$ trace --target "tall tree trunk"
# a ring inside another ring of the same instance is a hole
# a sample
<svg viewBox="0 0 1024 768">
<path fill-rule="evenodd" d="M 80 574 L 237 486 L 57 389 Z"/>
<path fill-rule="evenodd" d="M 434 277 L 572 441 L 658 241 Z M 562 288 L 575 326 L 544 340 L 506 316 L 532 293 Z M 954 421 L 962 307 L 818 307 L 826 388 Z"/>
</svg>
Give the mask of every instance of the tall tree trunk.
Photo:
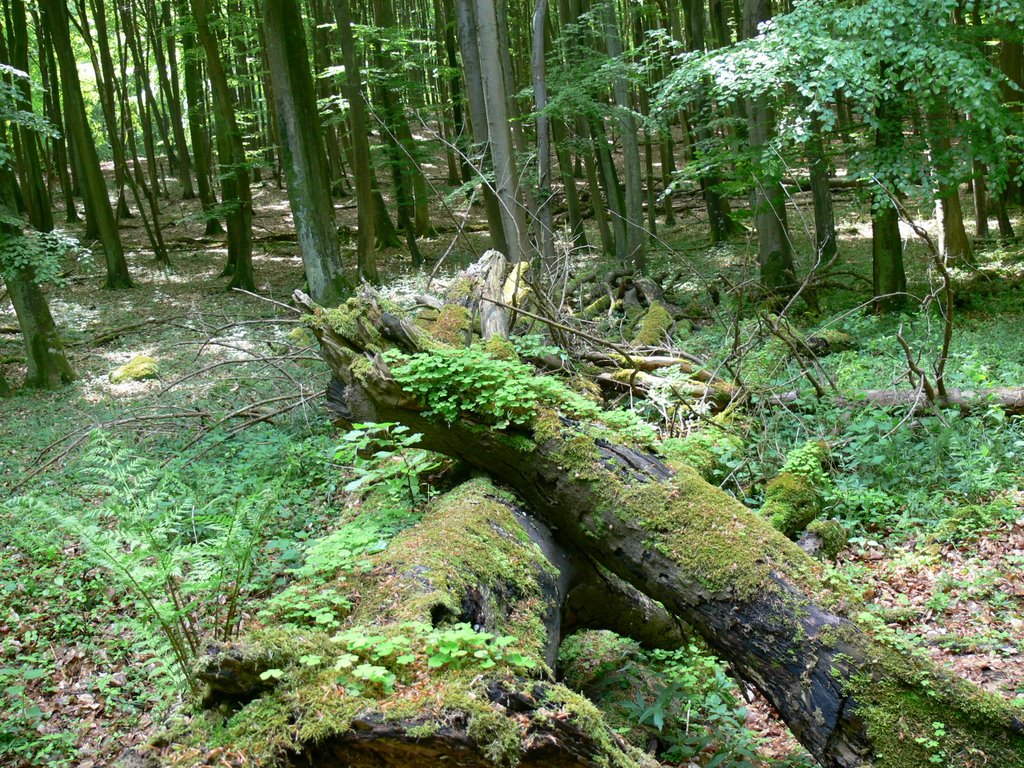
<svg viewBox="0 0 1024 768">
<path fill-rule="evenodd" d="M 512 140 L 507 90 L 500 48 L 496 3 L 502 0 L 457 0 L 458 4 L 473 2 L 475 17 L 477 56 L 479 62 L 483 97 L 485 108 L 491 160 L 495 175 L 495 193 L 499 202 L 503 227 L 507 242 L 509 261 L 514 262 L 530 259 L 529 232 L 519 194 L 517 165 Z"/>
<path fill-rule="evenodd" d="M 67 8 L 63 0 L 40 0 L 39 6 L 52 41 L 60 69 L 66 119 L 79 161 L 87 219 L 94 223 L 105 253 L 106 269 L 105 287 L 113 289 L 127 288 L 132 286 L 113 211 L 108 195 L 94 140 L 90 130 L 78 76 L 77 63 L 71 43 Z"/>
<path fill-rule="evenodd" d="M 24 158 L 21 190 L 30 224 L 39 232 L 47 232 L 53 229 L 52 205 L 43 175 L 43 170 L 38 151 L 36 134 L 22 127 L 17 127 L 17 134 L 20 140 L 21 152 Z M 11 27 L 9 31 L 11 64 L 25 72 L 29 72 L 27 20 L 24 0 L 11 0 L 9 18 Z M 24 100 L 23 109 L 31 110 L 33 103 L 32 91 L 28 79 L 18 78 L 18 87 Z"/>
<path fill-rule="evenodd" d="M 267 44 L 266 48 L 278 121 L 278 132 L 283 141 L 281 148 L 287 180 L 287 187 L 300 250 L 311 295 L 321 305 L 334 306 L 349 292 L 342 271 L 329 172 L 317 111 L 317 104 L 300 10 L 296 0 L 263 0 L 263 19 Z"/>
<path fill-rule="evenodd" d="M 892 198 L 896 193 L 895 189 L 876 189 L 872 208 L 872 261 L 873 289 L 876 310 L 883 312 L 896 310 L 905 305 L 907 283 L 903 260 L 903 246 L 900 232 L 898 211 Z M 902 121 L 900 111 L 892 104 L 883 100 L 876 109 L 877 127 L 875 135 L 875 150 L 888 154 L 897 151 L 902 143 Z"/>
<path fill-rule="evenodd" d="M 821 133 L 820 119 L 815 115 L 811 121 L 811 136 L 807 143 L 807 147 L 815 230 L 815 261 L 812 269 L 831 263 L 837 253 L 837 237 L 835 229 L 835 219 L 830 181 L 831 171 L 829 161 L 825 154 Z"/>
<path fill-rule="evenodd" d="M 625 238 L 624 261 L 642 271 L 644 267 L 646 242 L 643 219 L 643 183 L 636 120 L 633 113 L 628 83 L 625 77 L 620 75 L 613 78 L 612 89 L 617 110 L 621 136 L 624 173 L 623 211 L 625 216 L 624 227 Z M 623 66 L 623 48 L 618 26 L 614 2 L 608 2 L 605 7 L 604 34 L 608 57 L 620 60 Z"/>
<path fill-rule="evenodd" d="M 153 50 L 158 71 L 168 73 L 168 77 L 162 77 L 157 80 L 167 106 L 170 126 L 178 161 L 178 177 L 182 187 L 182 199 L 193 199 L 195 195 L 192 179 L 192 162 L 187 146 L 178 75 L 177 58 L 175 50 L 175 40 L 171 32 L 173 25 L 170 0 L 160 0 L 160 25 L 157 24 L 158 13 L 155 0 L 146 0 L 146 5 Z"/>
<path fill-rule="evenodd" d="M 349 105 L 349 120 L 351 128 L 353 163 L 356 190 L 358 227 L 358 263 L 360 275 L 372 283 L 379 281 L 376 259 L 376 221 L 374 191 L 375 174 L 371 160 L 365 110 L 361 89 L 361 75 L 354 37 L 352 33 L 349 0 L 332 0 L 341 44 L 345 75 L 344 92 Z"/>
<path fill-rule="evenodd" d="M 189 0 L 177 0 L 177 11 L 180 25 L 184 65 L 184 79 L 187 102 L 187 115 L 189 134 L 191 140 L 197 188 L 206 223 L 204 235 L 210 236 L 219 234 L 223 231 L 217 213 L 217 201 L 211 172 L 212 162 L 209 132 L 206 115 L 206 103 L 204 79 L 202 75 L 202 55 L 196 44 L 194 25 L 190 11 Z"/>
<path fill-rule="evenodd" d="M 773 129 L 773 117 L 764 96 L 748 99 L 747 108 L 748 138 L 750 148 L 761 157 L 755 158 L 755 163 L 763 169 L 756 174 L 756 185 L 752 195 L 754 219 L 757 232 L 761 285 L 767 292 L 786 294 L 796 287 L 791 245 L 788 234 L 785 192 L 774 162 L 769 161 L 766 169 L 764 162 Z M 771 0 L 745 0 L 743 16 L 743 35 L 746 40 L 757 36 L 759 24 L 771 18 Z"/>
<path fill-rule="evenodd" d="M 740 229 L 732 218 L 728 202 L 720 193 L 718 188 L 721 180 L 716 173 L 704 173 L 698 177 L 708 217 L 711 243 L 716 244 L 726 241 Z M 686 5 L 687 41 L 690 50 L 703 53 L 706 47 L 705 28 L 705 16 L 703 0 L 688 0 Z M 691 117 L 696 124 L 695 137 L 697 141 L 693 151 L 695 159 L 699 159 L 703 150 L 700 148 L 713 140 L 713 134 L 706 124 L 711 118 L 709 101 L 704 98 L 703 89 L 698 89 Z"/>
<path fill-rule="evenodd" d="M 551 140 L 550 119 L 543 111 L 547 105 L 547 92 L 545 76 L 545 47 L 548 0 L 538 0 L 534 12 L 532 25 L 533 29 L 531 72 L 534 92 L 535 107 L 537 112 L 536 122 L 538 166 L 537 190 L 538 230 L 540 237 L 540 249 L 543 261 L 550 274 L 555 267 L 554 233 L 550 200 L 551 196 Z"/>
<path fill-rule="evenodd" d="M 209 25 L 210 13 L 208 0 L 191 0 L 191 7 L 196 21 L 198 37 L 206 55 L 208 74 L 213 92 L 214 109 L 217 115 L 218 152 L 221 171 L 222 196 L 225 208 L 228 234 L 228 266 L 226 270 L 232 276 L 228 287 L 256 291 L 252 262 L 252 203 L 249 168 L 234 108 L 234 98 L 229 86 L 217 39 Z"/>
<path fill-rule="evenodd" d="M 458 42 L 460 47 L 474 147 L 473 155 L 478 167 L 475 172 L 483 179 L 482 195 L 491 241 L 491 247 L 503 253 L 509 253 L 509 245 L 500 204 L 493 187 L 485 178 L 492 166 L 488 149 L 488 126 L 479 51 L 476 41 L 476 15 L 472 0 L 455 0 Z"/>
<path fill-rule="evenodd" d="M 57 69 L 49 34 L 40 21 L 38 12 L 33 8 L 33 19 L 38 45 L 38 61 L 44 89 L 43 97 L 45 114 L 53 125 L 59 127 L 65 126 L 60 105 L 60 90 L 57 74 Z M 70 159 L 64 131 L 50 138 L 52 165 L 57 176 L 65 209 L 65 222 L 74 223 L 80 220 L 75 206 L 72 182 L 69 170 Z"/>
</svg>

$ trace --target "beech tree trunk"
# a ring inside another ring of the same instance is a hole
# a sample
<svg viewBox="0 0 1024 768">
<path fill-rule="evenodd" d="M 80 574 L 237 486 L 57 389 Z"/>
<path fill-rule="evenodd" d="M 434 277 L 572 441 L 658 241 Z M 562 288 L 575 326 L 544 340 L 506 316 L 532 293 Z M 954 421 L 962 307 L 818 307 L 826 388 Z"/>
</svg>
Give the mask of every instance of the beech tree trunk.
<svg viewBox="0 0 1024 768">
<path fill-rule="evenodd" d="M 250 186 L 250 174 L 242 139 L 241 131 L 236 119 L 234 106 L 235 98 L 230 88 L 218 41 L 209 23 L 211 11 L 207 0 L 191 0 L 191 6 L 197 27 L 197 35 L 206 55 L 207 71 L 213 94 L 222 194 L 228 238 L 228 263 L 224 274 L 232 276 L 228 287 L 256 291 L 252 260 L 252 196 Z"/>
<path fill-rule="evenodd" d="M 40 6 L 59 65 L 64 105 L 64 113 L 77 157 L 87 218 L 94 226 L 103 246 L 106 263 L 106 276 L 105 287 L 113 289 L 132 287 L 132 285 L 119 234 L 84 105 L 75 57 L 70 38 L 68 12 L 63 0 L 41 0 Z"/>
<path fill-rule="evenodd" d="M 380 308 L 371 292 L 346 305 L 348 321 L 334 323 L 299 292 L 295 299 L 312 317 L 312 326 L 335 380 L 327 393 L 330 406 L 341 423 L 400 422 L 422 435 L 422 446 L 456 458 L 515 490 L 568 553 L 595 561 L 685 621 L 736 673 L 763 693 L 809 752 L 826 768 L 882 765 L 921 768 L 935 764 L 928 744 L 934 722 L 943 722 L 946 765 L 1024 766 L 1024 721 L 1010 704 L 893 645 L 858 616 L 864 609 L 859 597 L 830 578 L 828 567 L 815 561 L 733 497 L 704 481 L 694 469 L 658 456 L 658 445 L 615 440 L 608 430 L 571 415 L 555 401 L 540 405 L 530 423 L 498 429 L 468 412 L 450 425 L 424 415 L 424 406 L 401 387 L 378 353 L 382 346 L 395 345 L 408 355 L 437 347 L 417 326 Z"/>
<path fill-rule="evenodd" d="M 796 287 L 791 244 L 788 232 L 785 192 L 778 172 L 771 167 L 776 164 L 769 159 L 767 172 L 758 173 L 752 199 L 754 218 L 757 232 L 761 283 L 766 291 L 786 293 Z M 748 138 L 751 149 L 759 153 L 766 153 L 773 128 L 773 118 L 765 96 L 748 99 L 747 110 Z M 758 25 L 771 18 L 771 0 L 745 0 L 743 16 L 743 33 L 745 40 L 758 35 Z M 764 158 L 755 158 L 755 163 L 761 164 Z"/>
<path fill-rule="evenodd" d="M 334 307 L 348 291 L 342 270 L 331 188 L 331 180 L 321 132 L 301 13 L 296 0 L 264 0 L 263 13 L 269 65 L 280 135 L 290 203 L 310 293 L 319 304 Z"/>
<path fill-rule="evenodd" d="M 375 172 L 372 165 L 369 146 L 369 135 L 361 87 L 361 77 L 358 57 L 351 27 L 351 15 L 349 11 L 349 0 L 333 0 L 333 8 L 338 27 L 345 73 L 344 92 L 349 103 L 349 118 L 352 140 L 352 161 L 356 190 L 358 235 L 357 254 L 360 275 L 372 283 L 380 282 L 376 260 L 376 225 L 374 191 Z"/>
<path fill-rule="evenodd" d="M 74 373 L 66 357 L 56 326 L 41 288 L 36 281 L 34 269 L 30 266 L 15 266 L 4 263 L 3 254 L 0 254 L 0 277 L 5 282 L 18 319 L 27 354 L 26 386 L 52 389 L 75 379 Z M 8 222 L 10 218 L 17 218 L 14 201 L 15 178 L 10 170 L 0 166 L 0 212 L 4 218 L 0 223 L 0 236 L 7 238 L 19 238 L 23 236 L 20 228 Z M 6 383 L 0 377 L 0 395 L 6 390 Z"/>
</svg>

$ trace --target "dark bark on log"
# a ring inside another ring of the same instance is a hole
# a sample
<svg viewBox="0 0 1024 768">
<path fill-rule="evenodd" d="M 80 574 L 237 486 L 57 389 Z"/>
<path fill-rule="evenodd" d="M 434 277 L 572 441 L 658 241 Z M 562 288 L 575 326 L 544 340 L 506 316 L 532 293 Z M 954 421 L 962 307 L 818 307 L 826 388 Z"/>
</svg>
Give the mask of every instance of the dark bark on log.
<svg viewBox="0 0 1024 768">
<path fill-rule="evenodd" d="M 345 336 L 326 324 L 308 298 L 297 291 L 296 300 L 311 315 L 322 352 L 336 379 L 327 397 L 336 416 L 347 422 L 401 422 L 423 435 L 422 446 L 457 458 L 515 489 L 565 546 L 595 560 L 687 622 L 743 679 L 757 687 L 782 716 L 794 734 L 823 766 L 841 768 L 865 765 L 929 766 L 929 754 L 915 738 L 929 736 L 931 721 L 944 722 L 949 765 L 1024 766 L 1024 724 L 1008 703 L 888 644 L 848 616 L 860 612 L 856 598 L 828 579 L 828 572 L 755 514 L 684 466 L 669 467 L 646 447 L 611 444 L 606 435 L 560 415 L 553 405 L 541 410 L 521 440 L 511 441 L 509 433 L 460 420 L 447 425 L 423 416 L 423 408 L 401 389 L 383 362 L 362 339 L 370 329 L 389 336 L 373 296 L 363 296 L 356 332 Z"/>
</svg>

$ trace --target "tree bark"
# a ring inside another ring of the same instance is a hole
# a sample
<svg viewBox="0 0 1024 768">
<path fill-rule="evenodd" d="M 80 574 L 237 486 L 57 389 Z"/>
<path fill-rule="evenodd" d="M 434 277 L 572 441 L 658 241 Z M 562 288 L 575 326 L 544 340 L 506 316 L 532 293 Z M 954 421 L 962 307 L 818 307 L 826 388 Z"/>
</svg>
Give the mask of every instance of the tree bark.
<svg viewBox="0 0 1024 768">
<path fill-rule="evenodd" d="M 33 266 L 5 264 L 0 253 L 0 275 L 6 284 L 20 327 L 27 354 L 26 386 L 53 389 L 74 380 L 75 376 L 64 352 L 60 338 L 45 297 L 36 280 Z M 14 176 L 10 170 L 0 166 L 0 212 L 5 217 L 0 222 L 0 237 L 15 239 L 23 237 L 21 229 L 5 220 L 17 215 L 14 209 Z M 0 378 L 0 392 L 7 387 Z"/>
<path fill-rule="evenodd" d="M 775 161 L 768 160 L 768 170 L 757 173 L 756 186 L 752 194 L 754 217 L 757 232 L 761 283 L 764 289 L 773 293 L 787 293 L 795 287 L 795 275 L 787 224 L 786 197 L 778 172 L 771 169 Z M 748 100 L 747 109 L 748 137 L 750 148 L 763 156 L 755 158 L 755 164 L 763 165 L 773 127 L 773 117 L 765 96 L 758 96 Z M 758 35 L 758 25 L 771 18 L 771 0 L 745 0 L 743 16 L 743 35 L 746 40 Z"/>
<path fill-rule="evenodd" d="M 267 43 L 267 53 L 279 127 L 289 198 L 300 250 L 311 295 L 321 305 L 334 306 L 349 292 L 343 276 L 332 196 L 330 175 L 322 137 L 301 14 L 296 0 L 264 0 L 263 19 Z"/>
<path fill-rule="evenodd" d="M 489 139 L 490 155 L 495 174 L 495 193 L 499 203 L 509 260 L 514 263 L 529 258 L 529 233 L 519 195 L 517 166 L 512 141 L 505 75 L 501 62 L 497 11 L 495 5 L 499 0 L 457 0 L 460 4 L 464 2 L 474 2 L 475 34 L 471 41 L 475 41 L 481 76 L 482 94 L 485 105 L 487 133 Z"/>
<path fill-rule="evenodd" d="M 223 203 L 225 208 L 228 236 L 228 263 L 224 273 L 232 275 L 228 287 L 256 291 L 252 260 L 252 199 L 249 168 L 234 108 L 235 98 L 230 89 L 218 41 L 209 25 L 210 11 L 208 0 L 191 0 L 191 6 L 197 27 L 197 34 L 206 56 L 207 70 L 213 93 Z"/>
<path fill-rule="evenodd" d="M 400 339 L 406 354 L 422 351 L 430 344 L 414 326 L 380 309 L 371 294 L 350 306 L 355 322 L 333 326 L 307 298 L 297 292 L 296 300 L 310 314 L 324 357 L 336 378 L 329 391 L 328 400 L 339 422 L 401 422 L 423 435 L 422 446 L 457 458 L 515 489 L 567 550 L 593 559 L 685 621 L 745 680 L 758 688 L 779 712 L 797 738 L 824 767 L 839 768 L 867 765 L 931 766 L 932 753 L 925 745 L 933 722 L 944 722 L 947 764 L 1024 766 L 1024 722 L 1007 701 L 985 693 L 933 664 L 891 646 L 857 615 L 864 609 L 856 596 L 831 580 L 826 566 L 814 562 L 766 521 L 684 465 L 671 465 L 656 454 L 656 445 L 626 445 L 554 401 L 538 407 L 536 417 L 518 428 L 491 428 L 468 412 L 450 425 L 430 419 L 412 394 L 405 392 L 376 351 L 390 339 Z"/>
<path fill-rule="evenodd" d="M 376 228 L 374 196 L 374 182 L 375 172 L 372 165 L 369 146 L 369 135 L 361 87 L 361 75 L 354 37 L 352 33 L 349 0 L 333 0 L 333 8 L 338 27 L 345 73 L 344 91 L 349 104 L 349 118 L 352 140 L 352 161 L 356 190 L 358 233 L 357 256 L 360 275 L 372 283 L 380 281 L 376 260 Z"/>
<path fill-rule="evenodd" d="M 36 134 L 22 127 L 16 129 L 20 142 L 21 152 L 24 157 L 22 180 L 22 196 L 25 202 L 29 221 L 33 228 L 41 232 L 47 232 L 53 230 L 52 206 L 48 190 L 42 175 L 42 165 L 39 157 Z M 27 21 L 24 0 L 11 0 L 10 13 L 10 54 L 12 64 L 25 72 L 29 72 Z M 18 85 L 24 99 L 23 109 L 31 109 L 33 102 L 31 87 L 28 80 L 19 78 Z"/>
<path fill-rule="evenodd" d="M 89 125 L 81 90 L 75 55 L 71 43 L 67 7 L 62 0 L 40 0 L 40 9 L 45 18 L 60 69 L 65 115 L 78 159 L 78 168 L 81 175 L 87 218 L 93 222 L 103 246 L 106 263 L 106 276 L 105 287 L 113 289 L 127 288 L 132 286 L 113 210 L 110 203 L 95 144 Z"/>
</svg>

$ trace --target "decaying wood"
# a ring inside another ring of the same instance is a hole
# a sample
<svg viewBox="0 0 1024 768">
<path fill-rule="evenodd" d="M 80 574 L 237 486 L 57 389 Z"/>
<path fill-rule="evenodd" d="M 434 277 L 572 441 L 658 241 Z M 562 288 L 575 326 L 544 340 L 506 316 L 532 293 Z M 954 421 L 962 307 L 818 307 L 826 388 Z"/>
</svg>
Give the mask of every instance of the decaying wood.
<svg viewBox="0 0 1024 768">
<path fill-rule="evenodd" d="M 868 765 L 926 766 L 932 764 L 916 737 L 927 737 L 931 722 L 944 722 L 950 765 L 1024 766 L 1024 723 L 1004 700 L 986 694 L 932 664 L 890 646 L 872 630 L 850 617 L 860 613 L 859 599 L 828 579 L 828 572 L 756 514 L 682 465 L 670 466 L 650 448 L 609 441 L 607 430 L 591 431 L 587 425 L 562 416 L 554 405 L 525 428 L 483 429 L 467 420 L 445 425 L 424 415 L 423 407 L 403 391 L 366 338 L 388 338 L 410 353 L 427 349 L 426 340 L 411 331 L 394 332 L 408 323 L 381 310 L 372 295 L 364 294 L 358 323 L 364 330 L 342 335 L 323 321 L 313 323 L 324 357 L 336 378 L 327 395 L 331 409 L 342 422 L 401 422 L 423 435 L 422 446 L 457 458 L 516 490 L 536 516 L 553 530 L 561 547 L 595 561 L 681 618 L 775 707 L 803 745 L 824 766 L 840 768 Z M 295 301 L 316 318 L 320 311 L 299 291 Z M 901 748 L 898 764 L 890 756 Z M 526 439 L 510 442 L 510 433 Z"/>
<path fill-rule="evenodd" d="M 407 626 L 409 621 L 436 627 L 464 623 L 496 635 L 519 635 L 522 652 L 539 663 L 516 677 L 504 670 L 440 668 L 411 681 L 406 690 L 365 696 L 342 725 L 314 739 L 289 740 L 289 764 L 297 766 L 475 766 L 491 768 L 514 757 L 520 764 L 552 766 L 592 766 L 610 764 L 626 768 L 653 768 L 653 761 L 629 747 L 604 724 L 562 705 L 569 692 L 551 679 L 561 635 L 579 626 L 624 627 L 641 620 L 664 629 L 669 642 L 682 643 L 680 624 L 659 606 L 608 574 L 599 575 L 589 563 L 571 559 L 544 525 L 483 479 L 472 479 L 431 502 L 421 522 L 399 534 L 391 546 L 371 561 L 365 571 L 353 577 L 356 601 L 344 626 L 366 627 L 369 634 Z M 212 646 L 201 657 L 198 675 L 207 686 L 205 706 L 243 707 L 261 696 L 292 703 L 315 693 L 318 684 L 264 676 L 268 668 L 297 668 L 297 658 L 310 649 L 288 647 L 271 650 L 245 642 Z M 577 624 L 564 624 L 561 607 L 567 595 L 582 588 L 608 609 L 603 617 L 590 615 Z M 320 712 L 294 712 L 296 730 Z M 400 717 L 392 714 L 397 703 L 405 705 Z"/>
</svg>

